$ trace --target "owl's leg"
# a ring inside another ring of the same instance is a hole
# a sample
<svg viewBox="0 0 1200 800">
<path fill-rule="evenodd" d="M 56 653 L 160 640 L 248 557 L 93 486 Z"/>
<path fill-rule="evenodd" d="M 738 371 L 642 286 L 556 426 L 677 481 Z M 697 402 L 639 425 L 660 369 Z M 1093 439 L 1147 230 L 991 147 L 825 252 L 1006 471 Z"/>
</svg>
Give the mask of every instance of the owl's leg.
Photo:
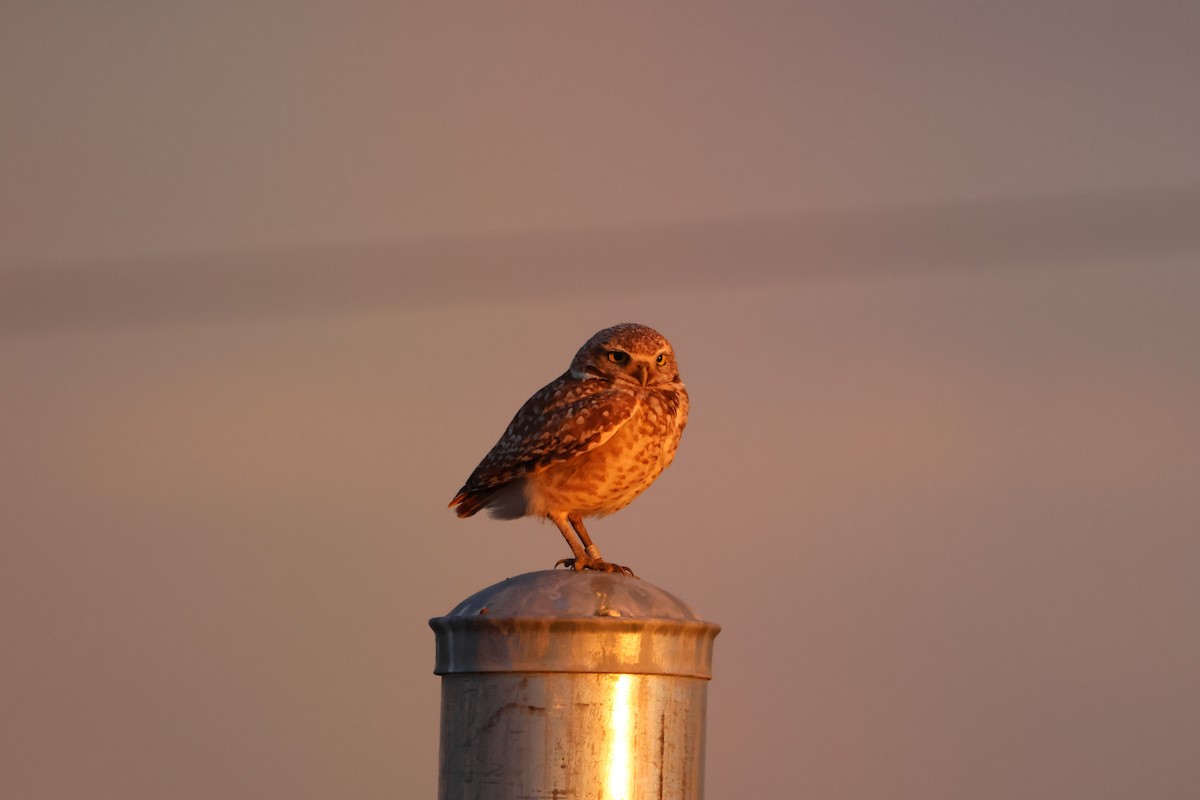
<svg viewBox="0 0 1200 800">
<path fill-rule="evenodd" d="M 568 521 L 582 543 L 589 561 L 602 561 L 598 547 L 593 543 L 584 525 L 581 514 L 574 513 L 567 516 Z"/>
<path fill-rule="evenodd" d="M 576 558 L 572 565 L 576 570 L 589 569 L 611 572 L 618 572 L 632 577 L 636 577 L 630 568 L 604 561 L 597 546 L 593 543 L 584 525 L 581 514 L 577 513 L 567 514 L 567 520 L 583 544 L 585 557 L 580 565 L 580 555 L 576 550 Z"/>
<path fill-rule="evenodd" d="M 565 539 L 573 554 L 573 558 L 560 560 L 555 566 L 564 565 L 582 570 L 583 566 L 578 566 L 586 563 L 588 559 L 583 548 L 568 525 L 567 515 L 561 514 L 549 514 L 548 517 L 556 526 Z"/>
</svg>

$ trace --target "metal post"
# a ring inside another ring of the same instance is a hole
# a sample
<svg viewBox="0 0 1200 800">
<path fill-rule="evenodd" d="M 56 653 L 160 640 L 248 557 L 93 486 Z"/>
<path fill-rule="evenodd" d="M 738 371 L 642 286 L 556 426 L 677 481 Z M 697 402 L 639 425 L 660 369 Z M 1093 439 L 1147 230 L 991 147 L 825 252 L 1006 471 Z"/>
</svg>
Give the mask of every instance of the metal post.
<svg viewBox="0 0 1200 800">
<path fill-rule="evenodd" d="M 576 800 L 702 800 L 707 682 L 711 676 L 711 646 L 720 626 L 699 620 L 682 601 L 649 583 L 618 574 L 547 570 L 509 579 L 470 596 L 445 616 L 429 620 L 437 641 L 435 673 L 442 676 L 439 800 L 514 800 L 518 798 L 572 798 Z"/>
</svg>

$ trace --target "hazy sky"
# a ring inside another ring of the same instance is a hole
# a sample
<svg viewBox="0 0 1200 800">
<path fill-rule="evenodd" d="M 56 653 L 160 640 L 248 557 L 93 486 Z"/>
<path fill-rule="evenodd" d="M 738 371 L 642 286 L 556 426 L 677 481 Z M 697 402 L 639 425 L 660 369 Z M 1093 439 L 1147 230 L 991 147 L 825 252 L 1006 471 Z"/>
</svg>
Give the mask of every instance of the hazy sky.
<svg viewBox="0 0 1200 800">
<path fill-rule="evenodd" d="M 974 3 L 618 3 L 595 8 L 555 3 L 109 3 L 91 6 L 50 1 L 6 4 L 0 34 L 0 92 L 4 105 L 0 226 L 5 262 L 75 261 L 314 243 L 344 244 L 496 231 L 541 231 L 1049 193 L 1123 189 L 1192 181 L 1200 170 L 1197 32 L 1200 12 L 1182 3 L 1044 2 Z"/>
<path fill-rule="evenodd" d="M 457 520 L 444 506 L 526 396 L 560 373 L 591 332 L 623 320 L 651 324 L 673 340 L 694 408 L 676 463 L 626 511 L 588 526 L 603 551 L 720 624 L 709 710 L 708 796 L 843 798 L 1176 798 L 1200 794 L 1200 424 L 1200 102 L 1200 12 L 1184 4 L 1048 3 L 429 4 L 7 3 L 0 13 L 0 514 L 0 796 L 16 798 L 428 798 L 435 794 L 438 702 L 429 619 L 486 585 L 566 556 L 558 531 L 532 521 Z"/>
</svg>

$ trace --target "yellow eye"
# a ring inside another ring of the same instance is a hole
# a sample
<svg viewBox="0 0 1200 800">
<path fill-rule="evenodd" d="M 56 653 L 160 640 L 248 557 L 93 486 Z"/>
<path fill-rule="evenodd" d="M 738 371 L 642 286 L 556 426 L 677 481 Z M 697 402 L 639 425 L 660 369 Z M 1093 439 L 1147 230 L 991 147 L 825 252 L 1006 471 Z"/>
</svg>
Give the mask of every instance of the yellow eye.
<svg viewBox="0 0 1200 800">
<path fill-rule="evenodd" d="M 666 363 L 667 359 L 666 354 L 660 353 L 656 358 L 656 363 L 658 366 L 662 366 Z"/>
<path fill-rule="evenodd" d="M 629 359 L 629 355 L 622 351 L 614 351 L 609 351 L 608 357 L 610 361 L 616 364 L 625 364 Z"/>
</svg>

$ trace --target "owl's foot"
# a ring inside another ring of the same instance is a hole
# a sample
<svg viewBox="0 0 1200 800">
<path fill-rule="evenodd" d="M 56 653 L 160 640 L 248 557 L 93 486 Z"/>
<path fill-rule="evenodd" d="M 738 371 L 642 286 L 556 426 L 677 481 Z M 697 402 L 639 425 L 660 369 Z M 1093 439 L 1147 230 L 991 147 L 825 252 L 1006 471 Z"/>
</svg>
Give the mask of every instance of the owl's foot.
<svg viewBox="0 0 1200 800">
<path fill-rule="evenodd" d="M 612 563 L 599 558 L 589 559 L 568 558 L 557 561 L 554 567 L 563 566 L 577 571 L 592 570 L 621 574 L 636 578 L 635 574 L 629 567 Z"/>
</svg>

